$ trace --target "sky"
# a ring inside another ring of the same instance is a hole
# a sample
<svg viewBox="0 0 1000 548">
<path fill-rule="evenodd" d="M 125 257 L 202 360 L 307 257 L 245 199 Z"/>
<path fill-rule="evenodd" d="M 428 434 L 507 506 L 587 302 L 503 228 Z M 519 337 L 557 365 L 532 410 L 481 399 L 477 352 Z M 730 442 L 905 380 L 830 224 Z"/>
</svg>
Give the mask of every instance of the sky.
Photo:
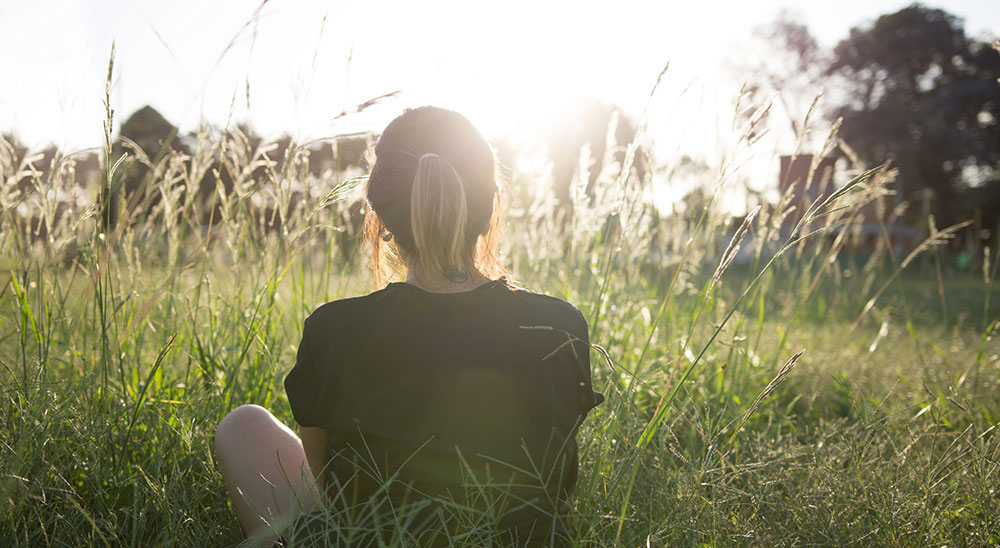
<svg viewBox="0 0 1000 548">
<path fill-rule="evenodd" d="M 116 48 L 110 98 L 118 122 L 147 103 L 186 132 L 202 123 L 250 122 L 260 134 L 274 138 L 285 132 L 302 141 L 380 127 L 405 106 L 436 104 L 465 112 L 488 136 L 502 135 L 520 123 L 550 117 L 577 98 L 593 97 L 619 105 L 634 116 L 643 110 L 656 77 L 667 62 L 671 63 L 650 106 L 650 132 L 673 150 L 706 150 L 718 145 L 719 128 L 728 124 L 739 88 L 732 66 L 745 58 L 752 31 L 788 8 L 807 24 L 822 46 L 831 47 L 854 27 L 909 4 L 899 0 L 856 0 L 793 2 L 777 0 L 695 2 L 620 0 L 614 2 L 517 0 L 502 2 L 455 1 L 327 2 L 311 0 L 178 0 L 155 2 L 140 0 L 0 0 L 0 48 L 3 70 L 0 80 L 0 132 L 16 132 L 25 143 L 38 147 L 52 143 L 68 151 L 100 146 L 103 140 L 105 82 L 112 43 Z M 930 4 L 962 17 L 971 36 L 1000 35 L 1000 4 L 995 0 L 952 0 Z M 367 99 L 396 90 L 400 96 L 362 114 L 342 117 L 338 114 Z"/>
</svg>

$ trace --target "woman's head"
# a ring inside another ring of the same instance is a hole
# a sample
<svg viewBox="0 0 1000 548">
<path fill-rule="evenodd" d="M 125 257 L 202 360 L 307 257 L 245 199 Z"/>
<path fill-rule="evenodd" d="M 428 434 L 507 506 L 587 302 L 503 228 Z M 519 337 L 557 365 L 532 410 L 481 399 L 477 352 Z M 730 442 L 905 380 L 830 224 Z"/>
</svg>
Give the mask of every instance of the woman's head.
<svg viewBox="0 0 1000 548">
<path fill-rule="evenodd" d="M 468 120 L 456 112 L 434 107 L 421 107 L 405 111 L 385 128 L 375 148 L 376 161 L 368 181 L 367 199 L 374 214 L 366 218 L 366 234 L 373 247 L 376 284 L 381 285 L 383 255 L 387 248 L 429 278 L 458 280 L 476 270 L 490 277 L 503 274 L 496 257 L 499 207 L 493 152 L 488 143 Z M 383 238 L 383 234 L 391 234 L 391 244 Z"/>
</svg>

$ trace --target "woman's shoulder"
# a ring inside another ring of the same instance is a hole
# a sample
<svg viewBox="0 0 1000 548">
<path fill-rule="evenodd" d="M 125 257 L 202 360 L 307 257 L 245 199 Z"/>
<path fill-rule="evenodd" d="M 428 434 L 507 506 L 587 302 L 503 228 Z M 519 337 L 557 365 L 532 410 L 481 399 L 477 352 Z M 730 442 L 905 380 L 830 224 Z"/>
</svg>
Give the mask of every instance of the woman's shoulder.
<svg viewBox="0 0 1000 548">
<path fill-rule="evenodd" d="M 356 319 L 360 316 L 372 313 L 373 305 L 382 300 L 389 291 L 388 287 L 367 294 L 342 298 L 327 302 L 318 305 L 306 319 L 306 324 L 327 324 L 347 319 Z"/>
<path fill-rule="evenodd" d="M 329 326 L 346 322 L 353 325 L 364 324 L 365 318 L 381 316 L 395 308 L 406 308 L 411 310 L 417 307 L 438 312 L 449 309 L 481 312 L 490 309 L 502 316 L 505 312 L 536 319 L 539 323 L 550 322 L 563 328 L 586 329 L 586 320 L 578 308 L 566 300 L 544 293 L 535 291 L 514 283 L 505 277 L 494 280 L 466 293 L 431 293 L 406 283 L 396 282 L 368 294 L 343 298 L 321 304 L 307 317 L 306 324 Z"/>
<path fill-rule="evenodd" d="M 560 313 L 583 319 L 583 315 L 578 308 L 566 300 L 546 293 L 538 292 L 522 287 L 511 284 L 508 284 L 512 294 L 524 301 L 540 308 L 548 309 L 556 313 Z"/>
<path fill-rule="evenodd" d="M 538 292 L 522 287 L 510 285 L 512 295 L 522 303 L 528 316 L 533 319 L 534 325 L 558 328 L 575 334 L 581 337 L 587 336 L 588 331 L 588 325 L 584 314 L 574 305 L 567 300 L 546 293 Z"/>
</svg>

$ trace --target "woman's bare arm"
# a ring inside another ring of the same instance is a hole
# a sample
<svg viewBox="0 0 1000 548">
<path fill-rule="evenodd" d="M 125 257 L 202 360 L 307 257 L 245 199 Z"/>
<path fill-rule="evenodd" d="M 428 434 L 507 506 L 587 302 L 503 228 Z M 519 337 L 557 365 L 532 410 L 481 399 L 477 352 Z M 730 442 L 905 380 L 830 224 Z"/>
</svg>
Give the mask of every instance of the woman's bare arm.
<svg viewBox="0 0 1000 548">
<path fill-rule="evenodd" d="M 322 472 L 325 466 L 325 457 L 327 441 L 327 431 L 321 428 L 311 427 L 300 427 L 300 434 L 305 455 L 316 484 L 320 492 L 323 492 L 325 486 Z"/>
</svg>

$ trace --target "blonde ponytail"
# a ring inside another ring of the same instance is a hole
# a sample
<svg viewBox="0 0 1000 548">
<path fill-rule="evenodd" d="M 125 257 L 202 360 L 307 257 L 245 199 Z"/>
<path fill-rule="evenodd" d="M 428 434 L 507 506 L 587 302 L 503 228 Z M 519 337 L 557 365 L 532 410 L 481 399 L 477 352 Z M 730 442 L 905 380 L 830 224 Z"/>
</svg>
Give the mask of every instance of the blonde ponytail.
<svg viewBox="0 0 1000 548">
<path fill-rule="evenodd" d="M 371 245 L 375 288 L 380 289 L 385 280 L 394 278 L 413 267 L 415 276 L 427 276 L 426 282 L 435 284 L 446 279 L 455 282 L 480 275 L 490 278 L 504 277 L 505 272 L 498 258 L 501 204 L 495 157 L 490 145 L 466 118 L 454 111 L 428 106 L 407 110 L 390 123 L 379 138 L 375 148 L 375 161 L 365 189 L 370 211 L 365 220 L 365 238 Z"/>
<path fill-rule="evenodd" d="M 461 176 L 450 163 L 436 154 L 429 153 L 421 156 L 415 173 L 410 202 L 411 226 L 417 261 L 425 275 L 447 278 L 459 282 L 474 268 L 475 239 L 468 236 L 468 211 L 465 186 Z"/>
</svg>

